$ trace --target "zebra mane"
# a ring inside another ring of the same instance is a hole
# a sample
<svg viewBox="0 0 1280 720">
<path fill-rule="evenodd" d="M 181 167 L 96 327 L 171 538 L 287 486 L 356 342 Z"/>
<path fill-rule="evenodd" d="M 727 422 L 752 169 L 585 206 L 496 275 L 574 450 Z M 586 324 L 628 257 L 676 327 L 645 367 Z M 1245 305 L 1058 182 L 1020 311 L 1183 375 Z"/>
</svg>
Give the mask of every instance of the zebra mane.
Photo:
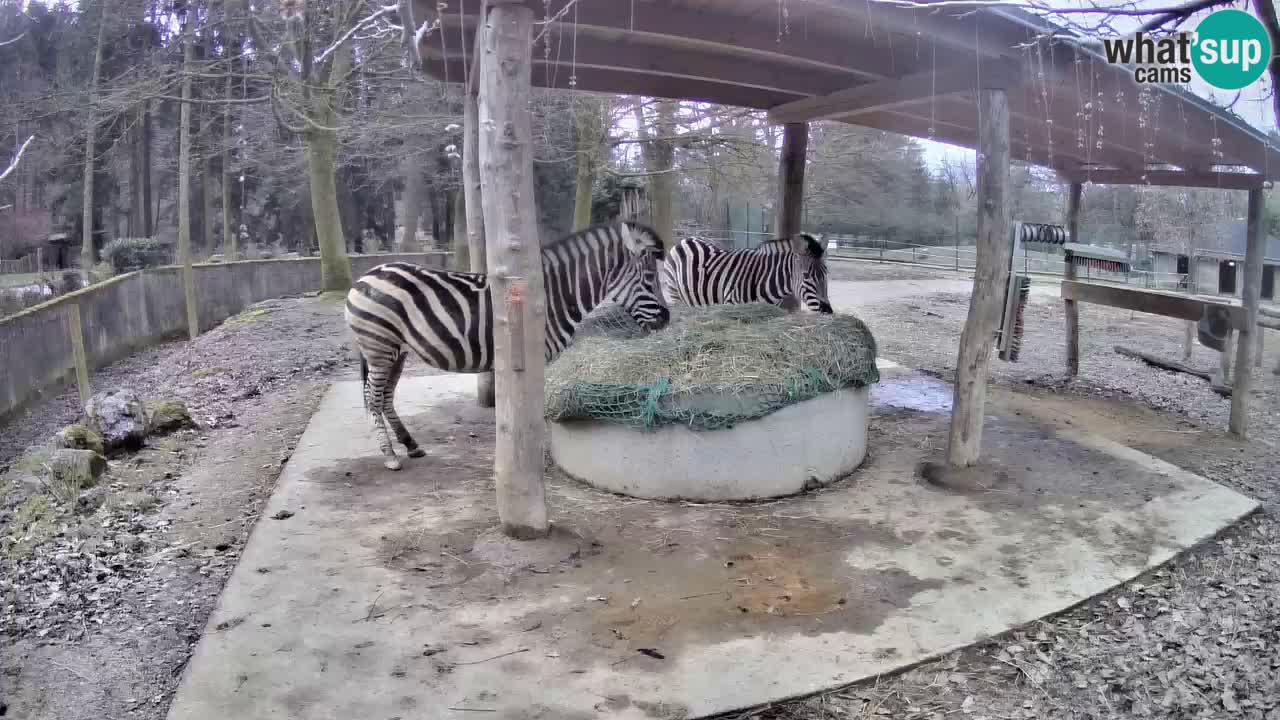
<svg viewBox="0 0 1280 720">
<path fill-rule="evenodd" d="M 761 243 L 756 249 L 770 252 L 792 252 L 791 239 L 787 238 L 774 238 Z M 811 235 L 806 233 L 802 233 L 798 236 L 804 239 L 807 247 L 806 255 L 813 258 L 818 259 L 822 258 L 824 254 L 824 249 L 819 241 Z"/>
<path fill-rule="evenodd" d="M 633 221 L 616 221 L 609 223 L 599 223 L 580 230 L 563 235 L 541 247 L 541 251 L 545 251 L 567 243 L 577 238 L 602 230 L 615 230 L 624 224 L 629 226 L 635 232 L 646 234 L 658 240 L 660 247 L 662 243 L 659 235 L 649 226 Z"/>
</svg>

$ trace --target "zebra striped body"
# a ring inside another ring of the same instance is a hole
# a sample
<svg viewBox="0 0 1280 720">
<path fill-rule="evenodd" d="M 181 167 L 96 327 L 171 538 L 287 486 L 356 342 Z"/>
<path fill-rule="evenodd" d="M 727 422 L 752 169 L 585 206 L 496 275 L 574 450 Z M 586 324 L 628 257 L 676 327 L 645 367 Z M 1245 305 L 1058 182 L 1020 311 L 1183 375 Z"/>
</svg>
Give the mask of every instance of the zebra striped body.
<svg viewBox="0 0 1280 720">
<path fill-rule="evenodd" d="M 770 240 L 751 250 L 727 251 L 712 243 L 698 238 L 686 238 L 671 248 L 664 269 L 664 288 L 669 301 L 695 306 L 723 304 L 766 303 L 780 305 L 793 295 L 793 281 L 798 261 L 803 270 L 801 301 L 814 312 L 832 313 L 828 292 L 825 245 L 809 235 L 802 235 L 807 252 L 798 259 L 789 239 Z"/>
<path fill-rule="evenodd" d="M 400 421 L 393 407 L 394 392 L 409 350 L 436 369 L 460 373 L 481 373 L 493 370 L 493 305 L 487 275 L 436 270 L 405 263 L 388 263 L 374 268 L 355 283 L 347 296 L 345 319 L 355 336 L 361 357 L 366 408 L 371 412 L 387 467 L 397 470 L 400 465 L 386 432 L 387 421 L 412 458 L 424 454 Z M 583 318 L 606 297 L 613 296 L 641 326 L 658 330 L 668 322 L 670 314 L 657 295 L 657 263 L 663 254 L 662 240 L 649 228 L 630 222 L 590 228 L 567 236 L 540 250 L 546 298 L 544 357 L 548 362 L 563 352 Z"/>
</svg>

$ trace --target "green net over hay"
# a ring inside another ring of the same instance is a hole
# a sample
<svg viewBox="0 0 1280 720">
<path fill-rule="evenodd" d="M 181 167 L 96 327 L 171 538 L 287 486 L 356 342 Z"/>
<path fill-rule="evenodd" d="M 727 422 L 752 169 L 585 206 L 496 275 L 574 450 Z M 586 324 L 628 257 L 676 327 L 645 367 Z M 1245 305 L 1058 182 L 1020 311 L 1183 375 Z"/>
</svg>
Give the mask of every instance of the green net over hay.
<svg viewBox="0 0 1280 720">
<path fill-rule="evenodd" d="M 565 352 L 546 368 L 546 417 L 551 420 L 604 420 L 644 429 L 677 423 L 701 430 L 724 429 L 746 420 L 763 417 L 784 407 L 840 389 L 864 387 L 879 381 L 875 340 L 862 320 L 850 315 L 790 314 L 773 305 L 751 304 L 697 308 L 673 307 L 671 324 L 661 332 L 647 333 L 636 325 L 620 306 L 608 305 L 588 317 Z"/>
</svg>

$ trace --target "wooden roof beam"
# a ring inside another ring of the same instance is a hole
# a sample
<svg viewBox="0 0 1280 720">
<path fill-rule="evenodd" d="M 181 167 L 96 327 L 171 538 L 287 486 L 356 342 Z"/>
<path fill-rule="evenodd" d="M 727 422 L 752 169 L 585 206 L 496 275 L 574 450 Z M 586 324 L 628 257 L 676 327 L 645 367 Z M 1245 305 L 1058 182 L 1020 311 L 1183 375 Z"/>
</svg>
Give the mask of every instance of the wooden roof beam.
<svg viewBox="0 0 1280 720">
<path fill-rule="evenodd" d="M 618 2 L 579 2 L 578 6 L 557 21 L 532 53 L 536 60 L 546 37 L 563 38 L 569 48 L 576 32 L 580 43 L 584 36 L 596 35 L 611 40 L 628 37 L 673 47 L 708 50 L 792 66 L 798 74 L 805 67 L 860 76 L 870 80 L 881 79 L 886 61 L 899 68 L 917 69 L 925 64 L 908 46 L 864 39 L 852 44 L 838 35 L 819 36 L 816 31 L 781 33 L 775 23 L 766 25 L 744 18 L 726 23 L 724 11 L 670 2 L 638 2 L 633 4 Z M 443 17 L 445 28 L 457 28 L 461 11 L 464 23 L 472 26 L 476 21 L 480 0 L 457 0 L 461 10 L 452 5 Z M 553 16 L 564 6 L 564 0 L 554 0 L 549 9 Z M 539 19 L 546 11 L 540 1 L 529 0 L 538 8 Z M 435 43 L 434 33 L 423 37 L 423 43 Z M 455 29 L 447 32 L 450 44 L 458 34 Z M 939 62 L 951 62 L 950 58 L 939 53 Z M 535 35 L 546 27 L 540 24 L 535 26 Z M 434 1 L 415 0 L 434 7 Z"/>
<path fill-rule="evenodd" d="M 835 118 L 845 118 L 927 100 L 932 97 L 962 93 L 975 93 L 979 86 L 1009 88 L 1020 85 L 1023 75 L 1022 68 L 1013 64 L 988 62 L 981 65 L 934 72 L 929 70 L 849 88 L 825 95 L 794 101 L 770 109 L 769 118 L 772 123 L 807 122 Z"/>
<path fill-rule="evenodd" d="M 1232 190 L 1250 190 L 1263 188 L 1267 180 L 1262 174 L 1253 174 L 1209 171 L 1139 170 L 1084 170 L 1074 176 L 1075 181 L 1097 184 L 1112 184 L 1187 187 Z"/>
</svg>

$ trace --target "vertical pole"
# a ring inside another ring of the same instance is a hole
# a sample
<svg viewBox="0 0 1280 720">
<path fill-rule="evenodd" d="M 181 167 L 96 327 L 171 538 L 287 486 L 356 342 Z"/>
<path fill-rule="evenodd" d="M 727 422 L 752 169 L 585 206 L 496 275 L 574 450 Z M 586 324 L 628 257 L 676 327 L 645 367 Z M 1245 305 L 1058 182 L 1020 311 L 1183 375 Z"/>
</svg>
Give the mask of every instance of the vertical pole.
<svg viewBox="0 0 1280 720">
<path fill-rule="evenodd" d="M 1008 99 L 1005 89 L 985 88 L 979 91 L 979 147 L 977 157 L 977 197 L 978 201 L 976 263 L 973 291 L 965 326 L 961 336 L 946 463 L 952 467 L 963 468 L 977 463 L 980 452 L 989 359 L 994 342 L 994 335 L 1005 299 L 1003 281 L 1009 270 L 1012 250 L 1009 236 L 1008 205 L 1008 181 L 1010 156 Z"/>
<path fill-rule="evenodd" d="M 68 305 L 69 317 L 69 326 L 68 331 L 71 342 L 77 382 L 82 409 L 89 401 L 91 394 L 87 361 L 87 356 L 85 348 L 82 321 L 79 302 Z"/>
<path fill-rule="evenodd" d="M 1183 354 L 1184 360 L 1189 361 L 1192 357 L 1194 344 L 1196 336 L 1196 323 L 1189 320 L 1185 322 L 1185 332 Z"/>
<path fill-rule="evenodd" d="M 1079 323 L 1078 306 L 1074 300 L 1063 300 L 1066 320 L 1066 339 L 1067 373 L 1071 378 L 1079 374 Z M 1082 183 L 1072 182 L 1069 187 L 1068 202 L 1066 216 L 1069 243 L 1079 243 L 1078 224 L 1082 198 Z M 1077 279 L 1076 267 L 1068 253 L 1064 253 L 1064 278 L 1073 281 Z"/>
<path fill-rule="evenodd" d="M 808 137 L 808 123 L 785 123 L 779 165 L 779 210 L 777 218 L 777 237 L 791 239 L 792 249 L 796 256 L 796 268 L 793 274 L 793 297 L 796 301 L 795 308 L 799 309 L 800 289 L 802 278 L 802 261 L 807 249 L 798 236 L 801 231 L 801 222 L 804 192 L 804 179 Z"/>
<path fill-rule="evenodd" d="M 485 233 L 480 171 L 477 99 L 483 52 L 481 48 L 481 35 L 483 26 L 483 21 L 477 25 L 475 49 L 468 75 L 464 104 L 463 181 L 464 203 L 470 272 L 487 273 Z M 486 372 L 477 375 L 477 403 L 479 407 L 490 408 L 495 406 L 494 372 Z M 480 18 L 485 18 L 485 10 L 482 3 Z"/>
<path fill-rule="evenodd" d="M 532 8 L 505 0 L 489 0 L 480 51 L 484 56 L 479 73 L 478 112 L 479 157 L 490 294 L 492 299 L 496 412 L 495 474 L 498 512 L 504 534 L 520 539 L 543 537 L 549 529 L 543 480 L 545 436 L 544 407 L 544 345 L 546 318 L 544 281 L 535 210 L 530 121 Z"/>
<path fill-rule="evenodd" d="M 194 40 L 187 35 L 188 26 L 185 20 L 182 26 L 184 59 L 183 63 L 184 77 L 181 88 L 181 95 L 184 101 L 180 106 L 179 177 L 179 209 L 178 260 L 181 265 L 181 280 L 184 291 L 189 340 L 194 341 L 199 333 L 192 261 L 190 210 L 191 140 L 191 106 L 192 85 L 191 76 L 187 73 L 192 63 Z"/>
<path fill-rule="evenodd" d="M 43 248 L 38 246 L 36 249 L 36 273 L 43 273 L 44 269 L 43 256 Z"/>
<path fill-rule="evenodd" d="M 954 248 L 955 260 L 955 270 L 958 272 L 960 268 L 959 259 L 959 219 L 957 215 L 954 220 L 955 220 Z"/>
<path fill-rule="evenodd" d="M 1220 379 L 1222 384 L 1228 386 L 1232 385 L 1232 365 L 1234 350 L 1233 342 L 1235 339 L 1235 330 L 1227 330 L 1226 338 L 1224 340 L 1223 349 L 1220 355 Z"/>
<path fill-rule="evenodd" d="M 1254 334 L 1263 332 L 1257 325 L 1265 250 L 1266 227 L 1263 190 L 1259 188 L 1248 191 L 1248 240 L 1241 295 L 1246 317 L 1243 326 L 1237 330 L 1239 334 L 1229 427 L 1231 433 L 1240 437 L 1247 437 L 1248 413 L 1252 380 L 1253 354 L 1255 350 Z"/>
<path fill-rule="evenodd" d="M 1256 338 L 1256 344 L 1253 367 L 1258 368 L 1262 367 L 1263 354 L 1264 350 L 1264 340 L 1265 334 L 1264 329 L 1260 326 L 1255 326 Z"/>
</svg>

